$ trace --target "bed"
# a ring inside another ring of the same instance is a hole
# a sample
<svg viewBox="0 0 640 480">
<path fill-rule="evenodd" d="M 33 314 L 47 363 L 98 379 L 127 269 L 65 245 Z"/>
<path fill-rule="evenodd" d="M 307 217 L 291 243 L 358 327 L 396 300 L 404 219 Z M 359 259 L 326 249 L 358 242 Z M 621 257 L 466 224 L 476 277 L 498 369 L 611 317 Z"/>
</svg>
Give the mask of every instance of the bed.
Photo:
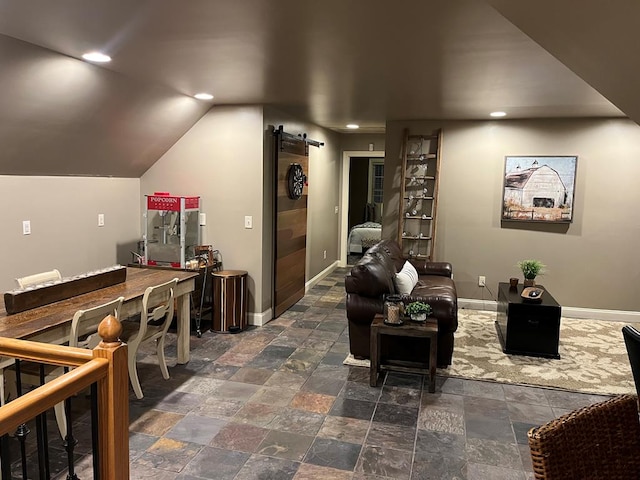
<svg viewBox="0 0 640 480">
<path fill-rule="evenodd" d="M 368 222 L 356 225 L 351 228 L 348 238 L 348 248 L 349 254 L 360 254 L 365 252 L 369 248 L 381 240 L 381 224 L 373 222 Z"/>
</svg>

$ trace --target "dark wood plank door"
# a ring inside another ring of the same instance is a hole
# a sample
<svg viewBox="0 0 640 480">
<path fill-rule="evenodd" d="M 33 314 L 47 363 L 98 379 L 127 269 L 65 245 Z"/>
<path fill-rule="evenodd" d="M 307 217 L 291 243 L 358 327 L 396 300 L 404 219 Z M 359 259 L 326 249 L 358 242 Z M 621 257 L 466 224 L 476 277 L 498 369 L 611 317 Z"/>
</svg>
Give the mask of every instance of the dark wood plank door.
<svg viewBox="0 0 640 480">
<path fill-rule="evenodd" d="M 274 319 L 280 315 L 304 296 L 305 288 L 306 241 L 307 221 L 307 186 L 305 181 L 301 197 L 297 199 L 293 199 L 289 196 L 287 175 L 292 164 L 297 164 L 301 165 L 305 175 L 308 175 L 308 144 L 302 139 L 291 138 L 285 135 L 279 134 L 276 138 L 276 172 L 275 229 L 274 304 Z"/>
</svg>

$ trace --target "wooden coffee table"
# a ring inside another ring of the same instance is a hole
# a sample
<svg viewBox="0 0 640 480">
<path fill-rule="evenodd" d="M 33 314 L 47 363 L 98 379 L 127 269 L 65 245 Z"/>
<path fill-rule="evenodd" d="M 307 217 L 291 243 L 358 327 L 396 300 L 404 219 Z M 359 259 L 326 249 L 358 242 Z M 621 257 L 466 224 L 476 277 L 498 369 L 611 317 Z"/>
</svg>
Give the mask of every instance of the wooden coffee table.
<svg viewBox="0 0 640 480">
<path fill-rule="evenodd" d="M 381 370 L 390 370 L 411 373 L 428 374 L 430 379 L 429 392 L 435 392 L 435 384 L 437 353 L 437 344 L 438 326 L 436 318 L 430 318 L 425 322 L 415 322 L 407 320 L 401 325 L 385 325 L 383 315 L 377 313 L 371 325 L 370 348 L 371 361 L 370 372 L 370 383 L 372 387 L 377 386 L 378 375 Z M 385 359 L 383 364 L 380 357 L 381 337 L 383 335 L 406 337 L 415 337 L 428 338 L 430 342 L 429 357 L 426 362 L 414 361 L 404 361 L 389 359 Z"/>
</svg>

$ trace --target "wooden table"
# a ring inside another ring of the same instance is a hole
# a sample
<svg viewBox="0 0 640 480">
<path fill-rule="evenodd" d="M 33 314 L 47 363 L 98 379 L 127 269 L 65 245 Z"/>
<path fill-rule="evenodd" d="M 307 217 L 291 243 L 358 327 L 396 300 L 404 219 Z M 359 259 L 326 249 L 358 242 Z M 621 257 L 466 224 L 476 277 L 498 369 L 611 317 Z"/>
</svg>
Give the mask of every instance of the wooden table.
<svg viewBox="0 0 640 480">
<path fill-rule="evenodd" d="M 72 318 L 76 311 L 99 305 L 123 296 L 124 302 L 121 311 L 122 319 L 142 312 L 142 298 L 147 287 L 157 285 L 178 277 L 178 283 L 174 293 L 177 303 L 177 362 L 183 364 L 189 362 L 190 336 L 190 300 L 189 295 L 194 289 L 196 272 L 138 268 L 127 268 L 127 277 L 125 282 L 36 308 L 13 314 L 7 314 L 3 300 L 0 298 L 0 336 L 12 338 L 60 344 L 68 340 Z"/>
<path fill-rule="evenodd" d="M 430 378 L 429 392 L 434 393 L 435 389 L 436 364 L 437 360 L 437 343 L 438 327 L 437 320 L 430 318 L 425 322 L 415 322 L 407 320 L 401 325 L 385 325 L 383 315 L 377 313 L 371 325 L 370 350 L 371 359 L 370 374 L 370 385 L 373 387 L 377 385 L 379 370 L 391 370 L 410 373 L 428 374 Z M 429 338 L 429 357 L 427 362 L 411 361 L 402 361 L 390 359 L 385 359 L 384 364 L 380 356 L 382 335 Z"/>
</svg>

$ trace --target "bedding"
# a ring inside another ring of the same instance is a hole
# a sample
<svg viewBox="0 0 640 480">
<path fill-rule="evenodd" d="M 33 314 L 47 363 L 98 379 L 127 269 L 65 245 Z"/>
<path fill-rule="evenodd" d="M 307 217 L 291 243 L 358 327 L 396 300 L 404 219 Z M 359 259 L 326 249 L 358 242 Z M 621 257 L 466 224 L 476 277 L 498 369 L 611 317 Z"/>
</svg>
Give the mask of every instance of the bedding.
<svg viewBox="0 0 640 480">
<path fill-rule="evenodd" d="M 348 250 L 350 254 L 355 253 L 363 253 L 370 247 L 377 243 L 381 240 L 381 224 L 374 222 L 368 222 L 356 225 L 351 228 L 348 238 Z"/>
</svg>

